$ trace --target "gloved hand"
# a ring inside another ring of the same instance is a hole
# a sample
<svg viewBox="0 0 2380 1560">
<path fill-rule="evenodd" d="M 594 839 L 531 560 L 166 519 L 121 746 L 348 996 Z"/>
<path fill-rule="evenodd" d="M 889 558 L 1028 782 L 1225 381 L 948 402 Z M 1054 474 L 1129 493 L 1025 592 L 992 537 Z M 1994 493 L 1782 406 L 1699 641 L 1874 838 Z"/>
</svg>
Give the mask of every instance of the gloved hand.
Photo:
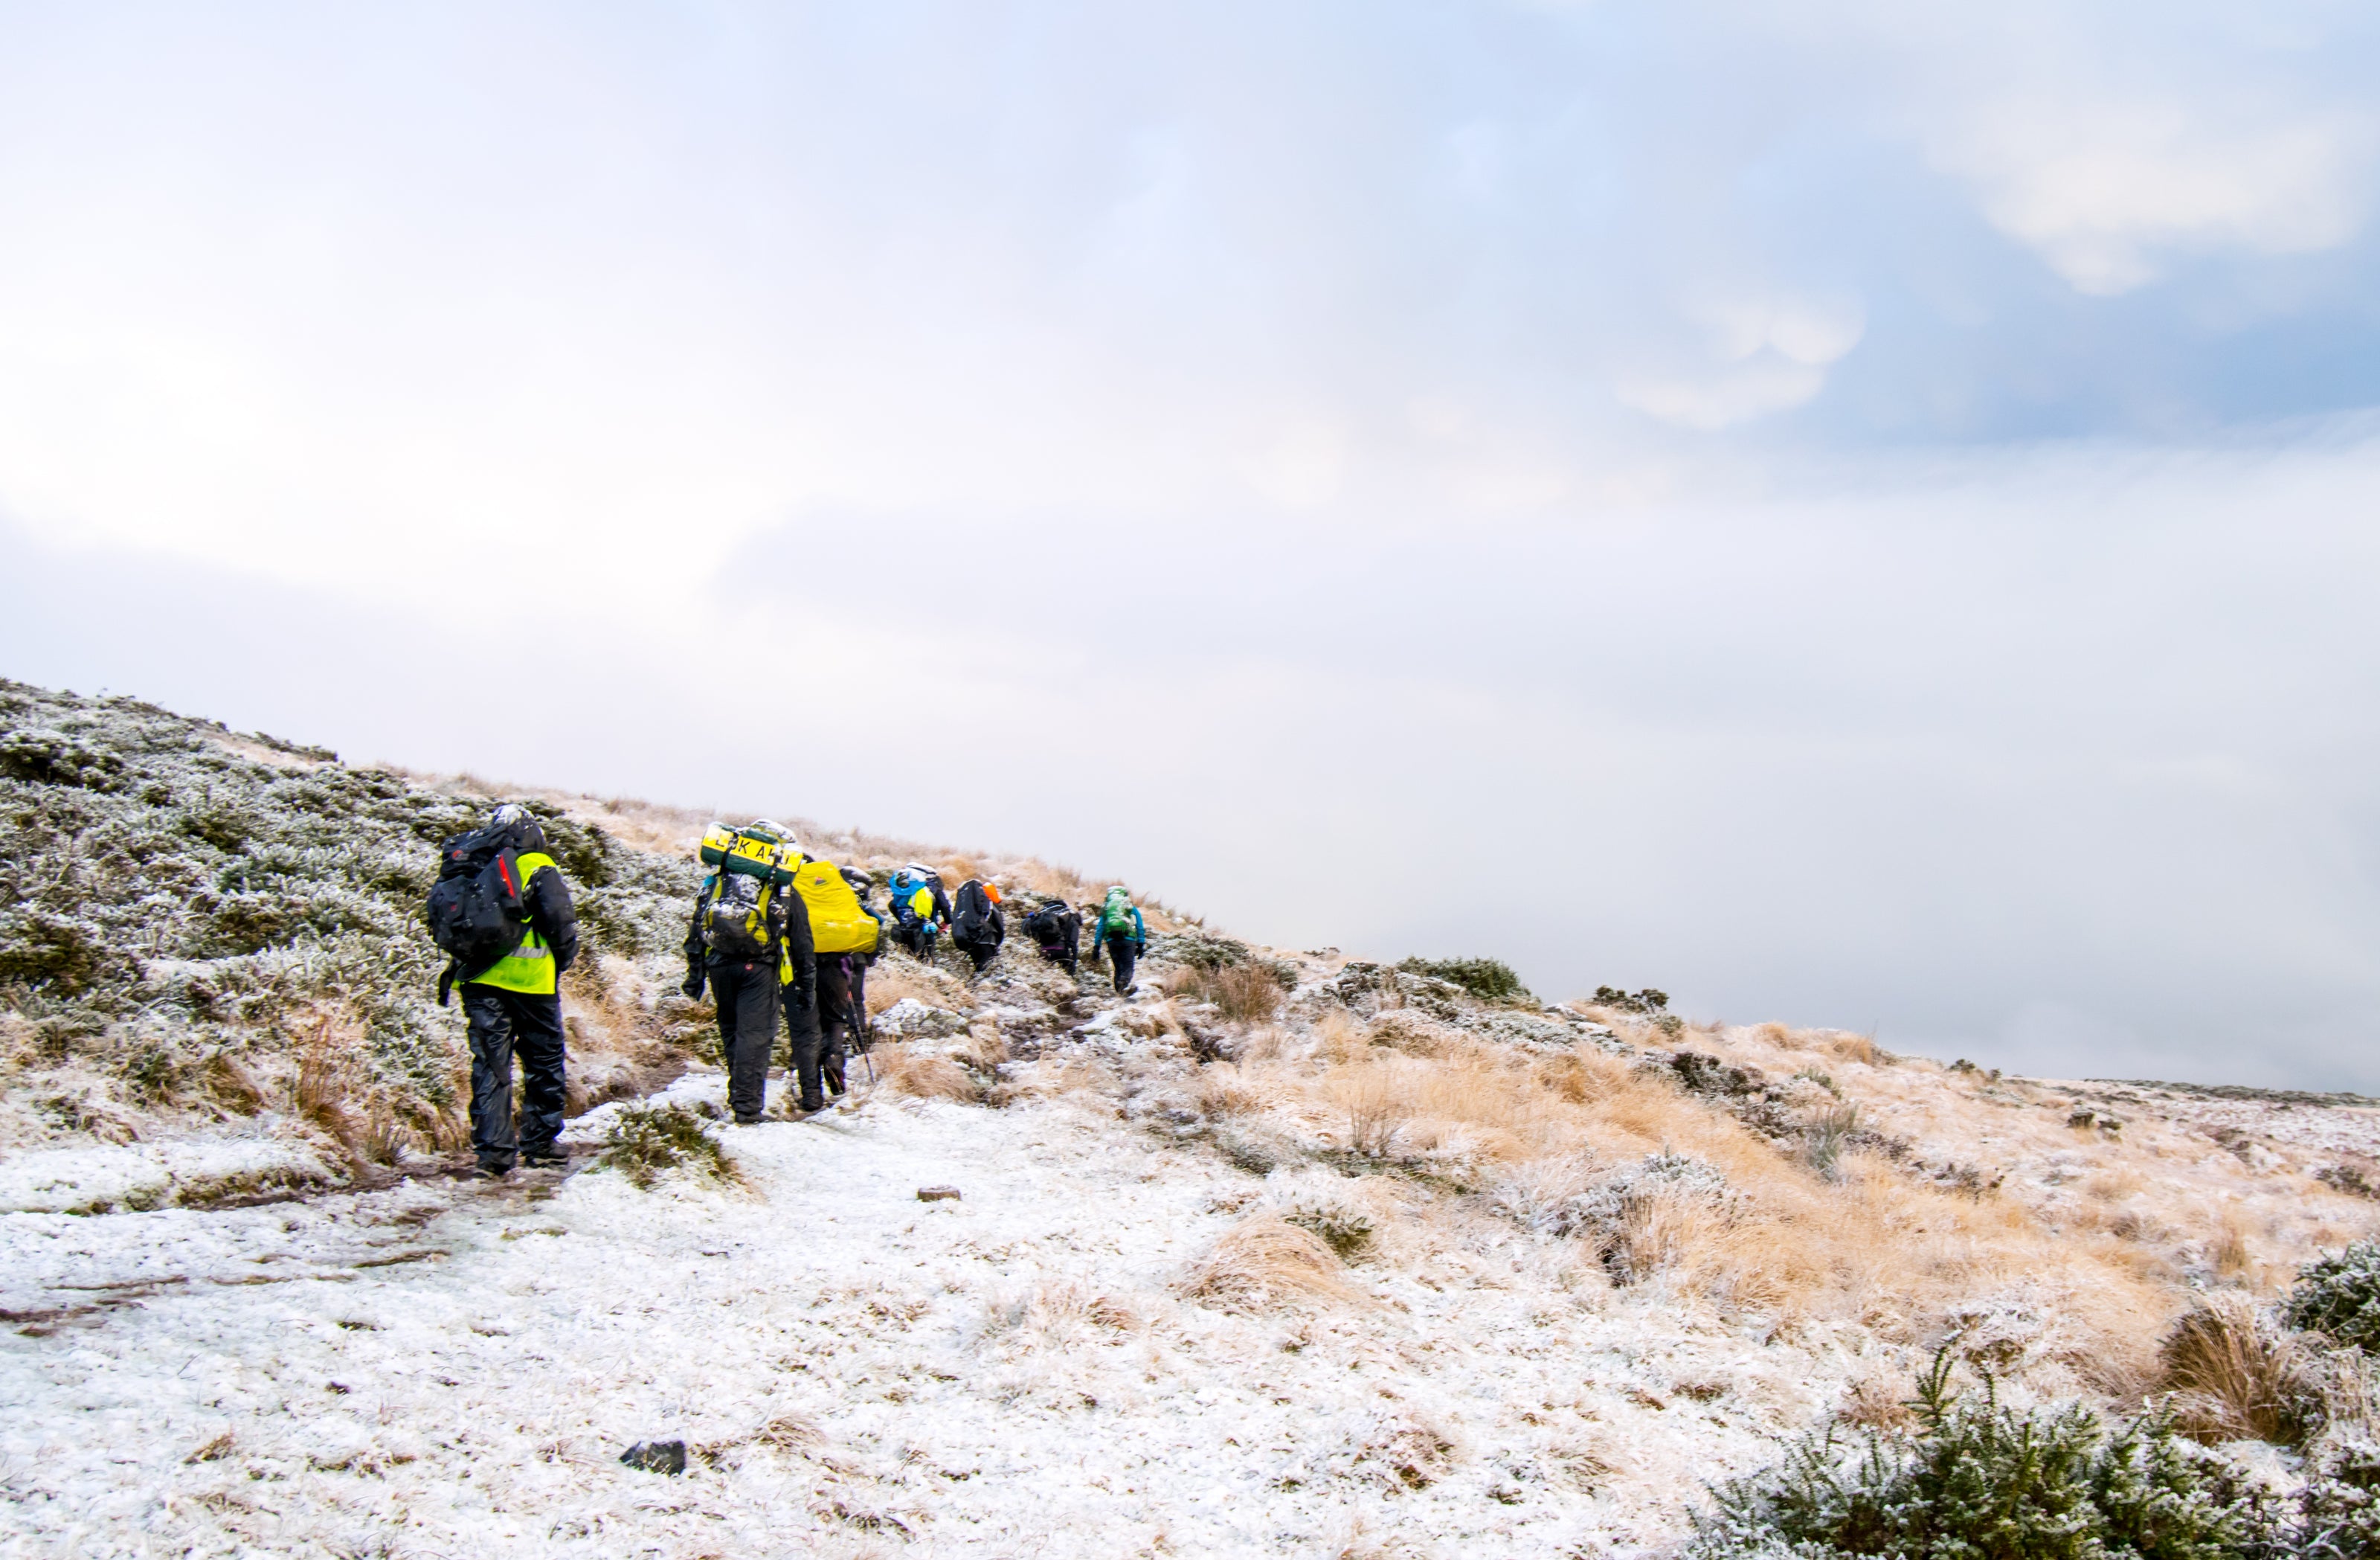
<svg viewBox="0 0 2380 1560">
<path fill-rule="evenodd" d="M 705 982 L 704 974 L 698 969 L 690 973 L 681 986 L 682 993 L 690 1000 L 698 1000 L 703 993 Z"/>
</svg>

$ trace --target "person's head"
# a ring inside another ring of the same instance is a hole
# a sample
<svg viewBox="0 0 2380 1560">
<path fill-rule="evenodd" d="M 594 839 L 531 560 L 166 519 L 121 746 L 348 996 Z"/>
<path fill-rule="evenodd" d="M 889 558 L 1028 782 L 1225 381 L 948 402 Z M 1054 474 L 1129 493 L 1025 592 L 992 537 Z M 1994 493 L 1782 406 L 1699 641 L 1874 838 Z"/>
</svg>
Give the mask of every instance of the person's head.
<svg viewBox="0 0 2380 1560">
<path fill-rule="evenodd" d="M 518 802 L 504 801 L 494 809 L 490 821 L 490 827 L 510 833 L 516 851 L 545 851 L 547 842 L 538 820 Z"/>
</svg>

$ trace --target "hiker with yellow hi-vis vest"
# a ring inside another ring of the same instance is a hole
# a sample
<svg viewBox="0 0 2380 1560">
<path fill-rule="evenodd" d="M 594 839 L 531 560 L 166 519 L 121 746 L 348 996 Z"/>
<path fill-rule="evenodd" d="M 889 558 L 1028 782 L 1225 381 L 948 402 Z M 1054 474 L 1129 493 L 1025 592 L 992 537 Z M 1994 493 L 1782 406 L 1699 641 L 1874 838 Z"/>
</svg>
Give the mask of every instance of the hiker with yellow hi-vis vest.
<svg viewBox="0 0 2380 1560">
<path fill-rule="evenodd" d="M 713 823 L 698 847 L 702 864 L 715 869 L 700 886 L 684 950 L 689 965 L 683 990 L 689 998 L 699 998 L 707 983 L 715 1001 L 733 1117 L 740 1125 L 757 1124 L 765 1109 L 765 1087 L 781 1002 L 806 1015 L 814 1000 L 816 975 L 809 920 L 801 897 L 792 887 L 802 854 L 783 827 L 763 819 L 738 830 Z"/>
<path fill-rule="evenodd" d="M 471 1060 L 470 1125 L 479 1173 L 492 1179 L 509 1176 L 518 1160 L 540 1165 L 565 1162 L 555 1140 L 564 1124 L 566 1057 L 557 981 L 574 962 L 579 942 L 570 892 L 538 821 L 518 804 L 504 803 L 484 828 L 447 840 L 441 847 L 441 877 L 430 894 L 425 915 L 433 939 L 450 957 L 437 991 L 443 1007 L 454 984 L 461 983 Z M 516 1056 L 523 1073 L 519 1117 L 516 1125 L 512 1077 Z"/>
</svg>

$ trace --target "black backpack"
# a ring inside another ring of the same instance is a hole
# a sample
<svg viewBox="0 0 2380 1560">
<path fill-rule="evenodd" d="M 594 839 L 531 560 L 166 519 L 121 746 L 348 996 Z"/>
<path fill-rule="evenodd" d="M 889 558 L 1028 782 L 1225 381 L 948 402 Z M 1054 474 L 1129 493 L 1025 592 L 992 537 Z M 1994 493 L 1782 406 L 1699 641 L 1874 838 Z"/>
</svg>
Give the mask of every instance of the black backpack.
<svg viewBox="0 0 2380 1560">
<path fill-rule="evenodd" d="M 1064 946 L 1070 940 L 1070 932 L 1078 936 L 1078 922 L 1071 927 L 1072 912 L 1062 901 L 1045 904 L 1027 914 L 1024 922 L 1026 929 L 1042 946 Z"/>
<path fill-rule="evenodd" d="M 517 859 L 520 843 L 541 845 L 543 840 L 524 841 L 521 828 L 492 825 L 443 842 L 441 848 L 441 876 L 428 896 L 424 916 L 434 943 L 451 957 L 452 965 L 441 986 L 442 1005 L 446 983 L 456 977 L 467 982 L 493 967 L 516 948 L 528 923 L 525 887 Z"/>
<path fill-rule="evenodd" d="M 953 915 L 953 928 L 957 936 L 971 939 L 979 937 L 989 930 L 992 922 L 993 908 L 979 882 L 970 879 L 961 886 L 955 897 Z"/>
</svg>

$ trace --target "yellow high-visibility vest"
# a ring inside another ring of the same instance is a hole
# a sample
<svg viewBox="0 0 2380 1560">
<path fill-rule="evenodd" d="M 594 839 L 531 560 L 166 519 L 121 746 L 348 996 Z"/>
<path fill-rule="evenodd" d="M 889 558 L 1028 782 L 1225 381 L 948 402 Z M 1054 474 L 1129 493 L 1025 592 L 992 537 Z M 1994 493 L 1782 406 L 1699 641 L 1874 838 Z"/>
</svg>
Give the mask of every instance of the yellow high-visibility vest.
<svg viewBox="0 0 2380 1560">
<path fill-rule="evenodd" d="M 492 968 L 468 983 L 482 984 L 528 994 L 552 994 L 558 988 L 553 951 L 532 927 L 525 928 L 518 946 Z M 530 880 L 540 869 L 558 867 L 551 856 L 543 853 L 528 853 L 516 858 L 525 897 Z"/>
</svg>

